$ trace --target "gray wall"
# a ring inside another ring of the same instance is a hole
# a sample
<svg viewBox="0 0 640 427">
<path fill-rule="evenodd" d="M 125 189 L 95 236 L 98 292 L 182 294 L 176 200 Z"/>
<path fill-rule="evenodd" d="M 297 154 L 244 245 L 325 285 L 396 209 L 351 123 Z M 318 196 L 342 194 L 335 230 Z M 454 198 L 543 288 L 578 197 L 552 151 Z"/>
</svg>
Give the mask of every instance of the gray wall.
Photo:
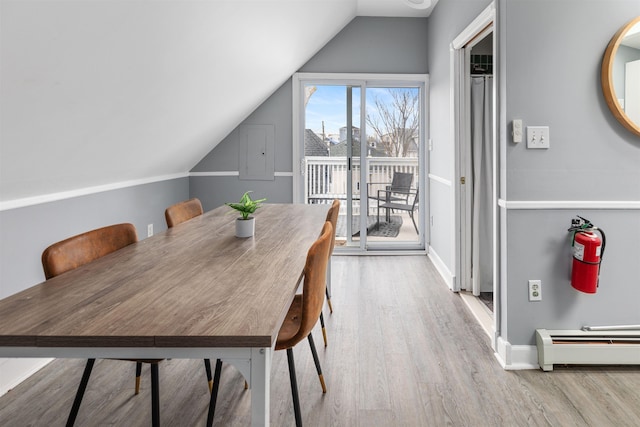
<svg viewBox="0 0 640 427">
<path fill-rule="evenodd" d="M 500 123 L 503 130 L 514 118 L 523 119 L 523 125 L 546 125 L 550 127 L 551 148 L 547 150 L 527 150 L 524 143 L 515 145 L 508 140 L 500 141 L 506 148 L 506 186 L 501 193 L 506 202 L 529 201 L 559 201 L 568 207 L 577 202 L 578 208 L 556 209 L 544 208 L 532 210 L 507 209 L 506 293 L 507 307 L 503 313 L 506 329 L 501 332 L 511 344 L 534 344 L 534 328 L 578 329 L 585 325 L 636 324 L 640 323 L 640 227 L 640 140 L 616 121 L 605 104 L 599 80 L 602 56 L 610 39 L 619 28 L 640 13 L 640 3 L 636 0 L 573 0 L 551 1 L 528 0 L 510 1 L 500 0 L 502 22 L 503 98 L 506 123 Z M 570 258 L 567 228 L 576 214 L 590 219 L 607 232 L 607 243 L 598 293 L 594 295 L 581 294 L 570 287 Z M 527 279 L 543 279 L 543 301 L 535 304 L 527 301 Z M 616 209 L 612 201 L 627 201 L 635 209 Z M 588 208 L 601 201 L 604 209 Z M 539 31 L 539 22 L 544 22 L 544 31 Z"/>
<path fill-rule="evenodd" d="M 457 237 L 454 228 L 455 214 L 452 202 L 452 186 L 455 182 L 454 169 L 453 141 L 451 133 L 451 109 L 450 48 L 451 42 L 490 4 L 490 0 L 444 0 L 439 2 L 428 21 L 428 40 L 427 44 L 429 67 L 429 85 L 430 101 L 429 116 L 430 136 L 433 148 L 430 152 L 429 165 L 430 175 L 439 179 L 430 179 L 430 212 L 433 219 L 430 232 L 431 240 L 430 245 L 432 253 L 437 255 L 447 267 L 451 274 L 455 274 L 455 263 L 453 251 L 454 242 Z"/>
<path fill-rule="evenodd" d="M 301 68 L 300 72 L 365 73 L 427 73 L 426 35 L 428 21 L 424 18 L 385 18 L 357 17 Z M 253 190 L 255 197 L 267 197 L 269 202 L 292 202 L 292 172 L 292 80 L 289 79 L 241 124 L 271 124 L 275 125 L 276 141 L 275 166 L 276 176 L 274 181 L 253 181 L 241 180 L 236 176 L 192 176 L 190 180 L 191 196 L 200 198 L 207 209 L 238 199 L 244 191 Z M 238 127 L 200 162 L 191 171 L 201 173 L 227 171 L 238 172 Z M 284 172 L 286 176 L 278 176 L 278 172 Z"/>
<path fill-rule="evenodd" d="M 154 234 L 166 229 L 164 211 L 166 207 L 181 200 L 188 198 L 189 182 L 187 177 L 141 185 L 25 207 L 0 211 L 0 299 L 44 281 L 44 276 L 40 259 L 43 250 L 52 243 L 95 228 L 122 222 L 129 222 L 135 224 L 139 239 L 147 238 L 147 224 L 154 224 Z"/>
<path fill-rule="evenodd" d="M 640 200 L 640 139 L 626 130 L 613 118 L 604 101 L 599 80 L 602 55 L 611 37 L 621 26 L 640 13 L 640 3 L 636 0 L 553 0 L 498 0 L 500 113 L 499 134 L 505 179 L 499 195 L 507 208 L 500 211 L 505 225 L 505 243 L 501 250 L 501 337 L 513 345 L 533 345 L 535 328 L 578 329 L 585 325 L 639 324 L 640 320 L 640 216 L 637 204 Z M 430 161 L 431 174 L 455 182 L 451 134 L 449 44 L 490 2 L 449 0 L 440 2 L 429 20 L 430 127 L 433 144 Z M 580 293 L 570 287 L 570 243 L 567 229 L 574 215 L 586 216 L 608 233 L 599 292 L 593 296 Z M 431 211 L 434 216 L 431 246 L 451 271 L 455 271 L 452 244 L 457 237 L 452 225 L 454 214 L 449 185 L 431 181 Z M 550 126 L 551 149 L 547 150 L 527 150 L 525 143 L 513 144 L 507 134 L 512 119 L 523 119 L 523 126 Z M 543 283 L 543 301 L 534 303 L 528 302 L 527 279 L 541 279 Z M 530 202 L 538 205 L 537 209 L 520 209 L 517 202 Z M 627 202 L 627 208 L 617 209 L 614 201 Z M 558 203 L 561 209 L 550 208 L 550 201 Z"/>
</svg>

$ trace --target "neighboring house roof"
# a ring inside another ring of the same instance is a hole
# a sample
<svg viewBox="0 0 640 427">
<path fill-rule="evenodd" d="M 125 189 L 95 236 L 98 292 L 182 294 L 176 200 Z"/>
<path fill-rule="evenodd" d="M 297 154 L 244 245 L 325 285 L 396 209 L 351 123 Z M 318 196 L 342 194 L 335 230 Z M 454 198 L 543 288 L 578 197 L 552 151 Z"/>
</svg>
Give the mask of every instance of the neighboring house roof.
<svg viewBox="0 0 640 427">
<path fill-rule="evenodd" d="M 329 156 L 329 150 L 326 144 L 322 140 L 315 132 L 310 129 L 305 129 L 304 138 L 305 156 Z"/>
<path fill-rule="evenodd" d="M 346 157 L 347 153 L 346 145 L 346 141 L 344 141 L 338 144 L 330 146 L 330 157 Z M 367 155 L 370 157 L 388 157 L 388 155 L 383 151 L 373 147 L 367 147 L 368 151 Z M 359 141 L 354 141 L 353 145 L 352 156 L 360 156 L 361 151 Z"/>
</svg>

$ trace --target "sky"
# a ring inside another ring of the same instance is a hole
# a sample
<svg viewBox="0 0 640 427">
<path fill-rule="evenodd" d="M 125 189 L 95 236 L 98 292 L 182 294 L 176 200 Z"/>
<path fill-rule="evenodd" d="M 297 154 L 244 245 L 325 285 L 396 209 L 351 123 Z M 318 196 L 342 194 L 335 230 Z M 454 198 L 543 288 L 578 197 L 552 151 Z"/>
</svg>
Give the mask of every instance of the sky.
<svg viewBox="0 0 640 427">
<path fill-rule="evenodd" d="M 339 129 L 346 125 L 346 97 L 347 87 L 343 85 L 314 85 L 317 89 L 311 96 L 307 105 L 305 119 L 305 129 L 311 129 L 318 135 L 322 135 L 322 122 L 324 121 L 325 134 L 339 134 Z M 368 113 L 374 117 L 377 113 L 375 108 L 374 99 L 377 97 L 382 100 L 391 102 L 391 96 L 386 88 L 367 88 L 367 101 Z M 360 107 L 361 87 L 353 87 L 353 125 L 357 127 L 363 127 L 359 124 L 360 116 Z"/>
</svg>

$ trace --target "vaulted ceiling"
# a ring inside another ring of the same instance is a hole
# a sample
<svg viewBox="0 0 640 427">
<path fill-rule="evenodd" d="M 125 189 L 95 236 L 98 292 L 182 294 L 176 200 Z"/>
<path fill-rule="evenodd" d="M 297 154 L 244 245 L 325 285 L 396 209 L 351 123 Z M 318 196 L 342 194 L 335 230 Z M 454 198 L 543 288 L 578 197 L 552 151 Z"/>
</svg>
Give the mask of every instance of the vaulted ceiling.
<svg viewBox="0 0 640 427">
<path fill-rule="evenodd" d="M 160 1 L 58 0 L 42 1 L 2 0 L 0 9 L 0 202 L 113 183 L 185 173 L 356 16 L 428 16 L 433 6 L 429 0 L 242 0 Z"/>
</svg>

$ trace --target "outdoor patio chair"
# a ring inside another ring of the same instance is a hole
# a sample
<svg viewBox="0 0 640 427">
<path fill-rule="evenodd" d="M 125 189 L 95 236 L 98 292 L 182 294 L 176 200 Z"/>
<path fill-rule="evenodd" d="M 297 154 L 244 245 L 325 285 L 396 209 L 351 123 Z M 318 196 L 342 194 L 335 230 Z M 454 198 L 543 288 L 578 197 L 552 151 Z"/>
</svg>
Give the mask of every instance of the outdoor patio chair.
<svg viewBox="0 0 640 427">
<path fill-rule="evenodd" d="M 385 202 L 381 204 L 378 204 L 377 211 L 377 226 L 379 226 L 380 218 L 379 212 L 381 208 L 386 210 L 387 221 L 390 215 L 389 210 L 395 210 L 404 211 L 408 212 L 413 224 L 417 234 L 419 234 L 418 228 L 414 217 L 414 213 L 417 208 L 419 204 L 419 190 L 417 189 L 414 191 L 409 191 L 407 194 L 407 198 L 406 202 L 400 200 L 392 202 Z M 392 190 L 379 190 L 378 192 L 383 198 L 378 200 L 384 199 L 384 195 L 380 193 L 385 193 Z M 410 203 L 408 199 L 410 195 L 414 195 L 412 202 Z"/>
<path fill-rule="evenodd" d="M 376 200 L 378 206 L 382 203 L 396 203 L 398 202 L 408 204 L 409 202 L 409 197 L 413 180 L 413 173 L 399 172 L 394 171 L 390 186 L 386 183 L 368 183 L 368 198 Z M 387 184 L 383 190 L 375 190 L 378 186 Z M 386 220 L 389 220 L 388 214 Z"/>
</svg>

